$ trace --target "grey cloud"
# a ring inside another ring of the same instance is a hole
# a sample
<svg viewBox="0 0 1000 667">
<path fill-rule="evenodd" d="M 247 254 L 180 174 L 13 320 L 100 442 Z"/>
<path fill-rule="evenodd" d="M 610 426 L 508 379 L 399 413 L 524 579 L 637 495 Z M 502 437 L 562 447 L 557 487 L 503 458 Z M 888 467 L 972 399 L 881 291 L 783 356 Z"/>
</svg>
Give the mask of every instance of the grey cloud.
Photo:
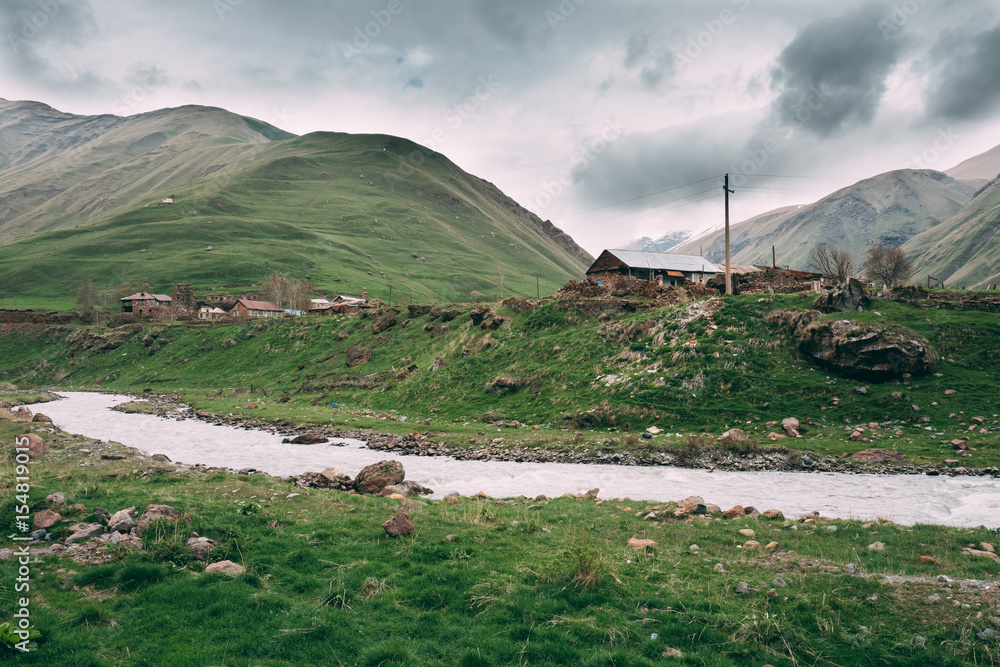
<svg viewBox="0 0 1000 667">
<path fill-rule="evenodd" d="M 647 53 L 649 44 L 649 39 L 648 35 L 641 33 L 635 33 L 629 37 L 626 47 L 626 53 L 624 61 L 624 67 L 630 68 L 637 64 L 640 59 Z"/>
<path fill-rule="evenodd" d="M 936 51 L 946 58 L 948 53 L 952 57 L 940 68 L 935 87 L 928 93 L 928 110 L 931 116 L 945 120 L 960 121 L 974 119 L 995 111 L 1000 101 L 1000 25 L 973 36 L 953 33 L 943 35 Z"/>
<path fill-rule="evenodd" d="M 900 59 L 905 44 L 903 37 L 886 39 L 877 24 L 885 15 L 885 9 L 879 4 L 868 4 L 841 15 L 816 21 L 802 28 L 790 44 L 782 51 L 773 75 L 773 84 L 781 91 L 773 106 L 773 113 L 781 119 L 793 118 L 809 98 L 819 98 L 823 104 L 812 111 L 803 127 L 821 136 L 828 136 L 853 125 L 865 125 L 873 120 L 886 89 L 886 79 Z"/>
</svg>

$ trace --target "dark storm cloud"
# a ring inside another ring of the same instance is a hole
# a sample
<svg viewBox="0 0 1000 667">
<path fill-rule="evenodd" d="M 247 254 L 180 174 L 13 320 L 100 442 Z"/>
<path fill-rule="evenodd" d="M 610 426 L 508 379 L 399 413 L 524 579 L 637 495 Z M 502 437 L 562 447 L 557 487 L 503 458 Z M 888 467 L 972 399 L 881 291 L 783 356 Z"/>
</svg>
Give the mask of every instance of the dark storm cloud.
<svg viewBox="0 0 1000 667">
<path fill-rule="evenodd" d="M 773 76 L 773 84 L 780 92 L 773 106 L 773 112 L 781 119 L 791 118 L 811 97 L 822 100 L 822 107 L 814 109 L 804 127 L 823 137 L 859 125 L 865 125 L 873 121 L 886 88 L 886 79 L 899 61 L 905 42 L 905 36 L 886 38 L 878 24 L 886 15 L 882 4 L 867 4 L 842 15 L 818 20 L 803 27 L 780 55 Z"/>
<path fill-rule="evenodd" d="M 98 74 L 85 70 L 81 71 L 73 61 L 60 52 L 60 46 L 82 46 L 98 29 L 90 4 L 84 0 L 0 0 L 0 37 L 3 42 L 0 61 L 7 76 L 32 81 L 48 89 L 63 91 L 74 88 L 85 91 L 102 87 L 105 83 Z"/>
<path fill-rule="evenodd" d="M 950 33 L 942 36 L 935 51 L 945 56 L 952 55 L 939 70 L 936 84 L 928 94 L 928 111 L 933 117 L 951 121 L 963 121 L 981 117 L 995 111 L 1000 103 L 1000 25 L 970 37 L 966 34 Z"/>
</svg>

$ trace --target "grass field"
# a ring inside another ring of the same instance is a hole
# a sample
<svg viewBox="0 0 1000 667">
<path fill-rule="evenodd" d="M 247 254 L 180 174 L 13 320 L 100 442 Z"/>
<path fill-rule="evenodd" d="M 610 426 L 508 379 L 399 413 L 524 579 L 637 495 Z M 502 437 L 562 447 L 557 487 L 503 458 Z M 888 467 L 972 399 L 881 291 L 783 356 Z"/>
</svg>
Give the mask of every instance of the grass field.
<svg viewBox="0 0 1000 667">
<path fill-rule="evenodd" d="M 690 303 L 653 310 L 584 312 L 576 305 L 551 300 L 535 311 L 498 310 L 510 320 L 494 332 L 473 325 L 467 305 L 443 309 L 410 319 L 404 308 L 393 325 L 375 335 L 373 317 L 353 316 L 235 324 L 135 324 L 111 330 L 73 327 L 8 333 L 0 347 L 0 378 L 27 386 L 47 385 L 115 391 L 151 389 L 161 393 L 179 393 L 199 409 L 271 419 L 294 415 L 299 421 L 409 431 L 419 426 L 457 444 L 468 443 L 488 420 L 516 420 L 542 429 L 509 429 L 503 434 L 509 445 L 617 449 L 682 446 L 687 440 L 666 434 L 721 433 L 732 426 L 743 428 L 757 445 L 769 445 L 770 423 L 794 416 L 803 423 L 801 438 L 779 440 L 779 444 L 835 457 L 875 446 L 904 452 L 911 462 L 941 462 L 955 456 L 950 440 L 968 436 L 973 453 L 961 465 L 979 467 L 1000 465 L 1000 435 L 987 429 L 998 422 L 994 383 L 1000 368 L 1000 319 L 996 314 L 923 308 L 878 299 L 870 312 L 837 316 L 904 325 L 929 339 L 941 358 L 936 374 L 903 383 L 880 384 L 839 378 L 803 360 L 792 339 L 763 321 L 772 310 L 809 308 L 810 297 L 776 296 L 773 302 L 743 296 L 727 299 L 710 324 L 704 317 L 688 322 Z M 668 433 L 642 442 L 633 436 L 653 425 Z M 408 417 L 405 424 L 366 415 L 364 410 Z M 846 437 L 863 425 L 866 441 L 852 442 Z M 363 361 L 362 365 L 348 366 L 349 349 Z M 869 429 L 871 422 L 892 426 Z M 866 395 L 852 391 L 866 385 Z"/>
<path fill-rule="evenodd" d="M 119 283 L 150 284 L 155 291 L 169 294 L 173 282 L 190 282 L 199 290 L 227 290 L 227 286 L 259 284 L 276 271 L 298 280 L 307 279 L 324 293 L 368 294 L 394 303 L 470 300 L 472 292 L 495 296 L 548 294 L 584 270 L 584 262 L 568 253 L 540 229 L 541 222 L 485 182 L 460 169 L 441 155 L 392 136 L 317 133 L 262 146 L 257 152 L 202 179 L 166 190 L 159 196 L 176 195 L 176 204 L 163 206 L 138 202 L 128 211 L 78 226 L 34 235 L 0 246 L 0 273 L 6 278 L 0 290 L 0 307 L 55 307 L 74 302 L 77 287 L 89 279 L 105 292 Z"/>
<path fill-rule="evenodd" d="M 139 552 L 112 547 L 107 564 L 79 565 L 63 555 L 32 564 L 31 614 L 40 636 L 36 651 L 15 658 L 25 665 L 445 665 L 747 665 L 996 664 L 998 645 L 976 637 L 1000 611 L 997 592 L 935 582 L 942 573 L 954 579 L 996 579 L 1000 562 L 960 555 L 962 547 L 1000 538 L 996 531 L 822 520 L 808 523 L 745 518 L 729 521 L 711 518 L 643 520 L 648 511 L 664 512 L 663 505 L 628 500 L 514 499 L 459 498 L 457 503 L 409 501 L 415 534 L 388 539 L 379 525 L 400 510 L 403 501 L 320 490 L 303 491 L 286 482 L 260 476 L 182 473 L 132 457 L 80 467 L 82 441 L 43 434 L 55 449 L 31 465 L 31 500 L 39 510 L 47 494 L 62 490 L 69 504 L 82 503 L 86 510 L 62 512 L 68 520 L 84 521 L 98 505 L 111 511 L 154 503 L 177 507 L 189 520 L 149 531 Z M 182 545 L 192 531 L 218 542 L 210 561 L 230 559 L 248 570 L 235 578 L 204 572 L 205 563 L 193 560 Z M 16 562 L 0 560 L 0 583 L 7 589 L 15 579 Z M 0 421 L 0 440 L 8 443 L 28 426 Z M 0 622 L 12 617 L 14 594 L 0 595 Z M 627 545 L 630 537 L 655 540 L 656 546 L 639 552 Z M 0 488 L 2 507 L 12 508 L 12 487 Z M 746 527 L 764 548 L 744 547 Z M 744 595 L 735 594 L 740 581 L 755 589 Z M 884 581 L 880 575 L 901 575 L 917 579 Z M 682 652 L 682 658 L 662 657 L 667 648 Z M 884 552 L 866 549 L 877 540 L 885 544 Z M 57 524 L 52 535 L 65 536 L 66 524 Z M 7 446 L 2 465 L 14 466 Z M 859 577 L 844 573 L 853 564 Z"/>
</svg>

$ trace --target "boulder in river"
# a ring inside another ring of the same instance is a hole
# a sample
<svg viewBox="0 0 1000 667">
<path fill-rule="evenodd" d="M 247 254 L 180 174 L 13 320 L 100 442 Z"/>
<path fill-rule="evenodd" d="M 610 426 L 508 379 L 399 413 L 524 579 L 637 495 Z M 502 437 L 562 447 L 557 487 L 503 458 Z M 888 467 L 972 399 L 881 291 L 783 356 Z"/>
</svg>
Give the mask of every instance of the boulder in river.
<svg viewBox="0 0 1000 667">
<path fill-rule="evenodd" d="M 36 413 L 32 418 L 31 422 L 48 423 L 53 423 L 53 420 L 49 417 L 41 413 Z"/>
<path fill-rule="evenodd" d="M 289 441 L 293 444 L 321 444 L 329 442 L 329 439 L 321 433 L 315 432 L 310 432 L 297 436 Z"/>
</svg>

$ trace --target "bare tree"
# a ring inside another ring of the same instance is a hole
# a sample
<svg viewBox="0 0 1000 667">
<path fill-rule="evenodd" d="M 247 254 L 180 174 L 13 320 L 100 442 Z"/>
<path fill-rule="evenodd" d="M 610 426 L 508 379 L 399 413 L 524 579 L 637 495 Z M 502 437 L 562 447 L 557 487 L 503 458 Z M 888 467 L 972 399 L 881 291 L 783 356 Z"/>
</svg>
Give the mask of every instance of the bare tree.
<svg viewBox="0 0 1000 667">
<path fill-rule="evenodd" d="M 847 251 L 834 247 L 828 247 L 822 244 L 817 244 L 810 258 L 811 266 L 818 272 L 839 283 L 843 283 L 855 275 L 856 271 L 853 260 Z"/>
<path fill-rule="evenodd" d="M 499 299 L 502 300 L 506 283 L 506 272 L 504 267 L 497 260 L 495 263 L 495 271 L 490 282 L 497 288 L 499 295 Z"/>
<path fill-rule="evenodd" d="M 308 311 L 310 304 L 309 296 L 313 290 L 313 286 L 307 282 L 290 280 L 281 274 L 273 274 L 267 278 L 262 290 L 266 298 L 285 309 Z"/>
<path fill-rule="evenodd" d="M 905 284 L 913 274 L 912 264 L 903 251 L 897 247 L 889 247 L 880 244 L 872 247 L 868 250 L 864 272 L 865 276 L 875 284 L 881 284 L 890 289 Z"/>
<path fill-rule="evenodd" d="M 92 280 L 87 280 L 78 287 L 76 298 L 77 308 L 78 312 L 83 312 L 92 311 L 95 307 L 98 295 L 97 290 Z"/>
</svg>

